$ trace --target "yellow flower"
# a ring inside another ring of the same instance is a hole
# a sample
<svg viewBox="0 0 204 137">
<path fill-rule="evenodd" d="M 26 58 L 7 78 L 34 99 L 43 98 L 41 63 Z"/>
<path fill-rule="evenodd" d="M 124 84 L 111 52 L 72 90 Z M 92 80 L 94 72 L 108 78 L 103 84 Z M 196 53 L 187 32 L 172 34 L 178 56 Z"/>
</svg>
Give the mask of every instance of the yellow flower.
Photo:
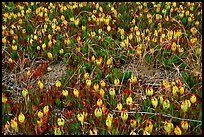
<svg viewBox="0 0 204 137">
<path fill-rule="evenodd" d="M 107 29 L 107 31 L 110 32 L 111 28 L 108 24 Z"/>
<path fill-rule="evenodd" d="M 155 97 L 151 98 L 151 102 L 154 108 L 156 108 L 158 104 L 158 101 L 156 97 L 154 96 Z"/>
<path fill-rule="evenodd" d="M 103 79 L 102 81 L 101 79 L 100 84 L 102 88 L 105 87 L 106 84 Z"/>
<path fill-rule="evenodd" d="M 90 135 L 97 135 L 97 131 L 98 132 L 96 128 L 91 129 L 93 130 L 90 129 L 89 131 Z"/>
<path fill-rule="evenodd" d="M 66 90 L 62 90 L 62 95 L 66 97 L 68 96 L 68 91 Z"/>
<path fill-rule="evenodd" d="M 42 82 L 39 80 L 38 83 L 39 88 L 42 90 L 44 86 Z"/>
<path fill-rule="evenodd" d="M 86 82 L 86 84 L 89 88 L 91 85 L 91 80 L 87 79 Z"/>
<path fill-rule="evenodd" d="M 165 121 L 164 124 L 164 129 L 167 133 L 169 135 L 172 131 L 174 127 L 174 125 L 170 122 Z"/>
<path fill-rule="evenodd" d="M 79 94 L 79 91 L 75 88 L 74 87 L 73 94 L 76 95 L 74 96 L 78 98 Z"/>
<path fill-rule="evenodd" d="M 180 87 L 180 91 L 179 89 L 180 93 L 181 96 L 184 92 L 184 87 Z"/>
<path fill-rule="evenodd" d="M 193 103 L 193 105 L 196 101 L 196 96 L 194 95 L 193 94 L 190 98 L 191 103 Z"/>
<path fill-rule="evenodd" d="M 15 132 L 18 132 L 18 125 L 16 120 L 16 116 L 14 119 L 11 119 L 10 123 L 13 130 L 14 128 Z"/>
<path fill-rule="evenodd" d="M 108 120 L 109 118 L 112 122 L 113 119 L 113 116 L 110 112 L 107 117 Z"/>
<path fill-rule="evenodd" d="M 56 82 L 56 87 L 59 87 L 57 88 L 61 87 L 61 83 L 58 79 Z"/>
<path fill-rule="evenodd" d="M 54 131 L 54 135 L 62 135 L 61 129 L 58 127 L 57 129 L 55 126 Z"/>
<path fill-rule="evenodd" d="M 92 62 L 96 61 L 95 60 L 95 56 L 93 54 L 91 58 Z"/>
<path fill-rule="evenodd" d="M 17 51 L 17 45 L 12 45 L 12 49 L 13 51 Z"/>
<path fill-rule="evenodd" d="M 105 92 L 101 87 L 100 92 L 100 94 L 103 99 Z"/>
<path fill-rule="evenodd" d="M 113 128 L 112 127 L 112 120 L 107 118 L 106 121 L 106 125 L 108 128 L 109 129 Z"/>
<path fill-rule="evenodd" d="M 111 65 L 113 60 L 111 56 L 107 61 L 106 63 L 109 67 Z"/>
<path fill-rule="evenodd" d="M 120 84 L 120 80 L 117 78 L 114 80 L 114 84 L 117 86 Z"/>
<path fill-rule="evenodd" d="M 53 56 L 52 53 L 48 52 L 47 55 L 50 60 L 53 60 Z"/>
<path fill-rule="evenodd" d="M 22 123 L 25 121 L 25 117 L 23 113 L 21 111 L 18 117 L 19 122 Z"/>
<path fill-rule="evenodd" d="M 57 121 L 58 126 L 64 126 L 65 122 L 64 118 L 58 118 Z"/>
<path fill-rule="evenodd" d="M 99 85 L 95 83 L 94 86 L 94 91 L 97 92 L 99 88 Z"/>
<path fill-rule="evenodd" d="M 130 133 L 130 135 L 137 135 L 133 129 Z"/>
<path fill-rule="evenodd" d="M 78 122 L 79 121 L 80 121 L 82 125 L 84 121 L 84 115 L 80 113 L 80 114 L 77 115 Z"/>
<path fill-rule="evenodd" d="M 115 89 L 114 88 L 110 88 L 109 93 L 113 98 L 115 95 Z"/>
<path fill-rule="evenodd" d="M 84 79 L 90 78 L 89 77 L 89 73 L 85 73 L 84 75 Z M 86 83 L 87 85 L 87 80 Z"/>
<path fill-rule="evenodd" d="M 134 128 L 136 127 L 137 123 L 138 122 L 134 119 L 131 119 L 130 122 L 131 127 Z"/>
<path fill-rule="evenodd" d="M 149 120 L 148 120 L 146 125 L 145 130 L 149 132 L 150 134 L 152 132 L 153 126 L 152 122 Z"/>
<path fill-rule="evenodd" d="M 150 96 L 153 95 L 153 88 L 151 87 L 147 88 L 146 87 L 145 93 L 146 91 L 146 95 Z"/>
<path fill-rule="evenodd" d="M 38 113 L 38 117 L 41 118 L 43 117 L 43 112 L 39 111 Z"/>
<path fill-rule="evenodd" d="M 119 103 L 117 104 L 117 108 L 120 112 L 121 111 L 123 107 L 121 103 Z"/>
<path fill-rule="evenodd" d="M 123 111 L 122 113 L 121 111 L 121 117 L 123 121 L 123 122 L 127 122 L 126 121 L 128 118 L 128 112 L 127 111 Z"/>
<path fill-rule="evenodd" d="M 144 130 L 143 135 L 150 135 L 150 133 L 146 130 Z"/>
<path fill-rule="evenodd" d="M 163 107 L 164 109 L 168 109 L 170 107 L 170 103 L 168 99 L 166 99 L 163 103 Z"/>
<path fill-rule="evenodd" d="M 49 110 L 49 106 L 47 105 L 48 106 L 44 106 L 43 111 L 44 114 L 47 114 Z"/>
<path fill-rule="evenodd" d="M 164 78 L 163 82 L 162 82 L 165 89 L 165 90 L 170 91 L 171 86 L 170 86 L 169 82 L 165 79 Z"/>
<path fill-rule="evenodd" d="M 59 52 L 61 54 L 65 53 L 64 52 L 64 49 L 60 49 Z"/>
<path fill-rule="evenodd" d="M 102 109 L 100 108 L 96 108 L 94 112 L 95 116 L 98 118 L 102 116 Z"/>
<path fill-rule="evenodd" d="M 182 133 L 181 129 L 177 126 L 176 127 L 174 130 L 174 133 L 177 135 L 181 135 Z"/>
<path fill-rule="evenodd" d="M 28 91 L 25 87 L 22 92 L 22 95 L 25 99 L 26 95 L 27 97 Z"/>
<path fill-rule="evenodd" d="M 97 106 L 99 106 L 100 107 L 103 103 L 103 101 L 99 98 L 97 101 Z"/>
<path fill-rule="evenodd" d="M 2 103 L 6 103 L 8 99 L 7 98 L 2 92 Z"/>
<path fill-rule="evenodd" d="M 134 84 L 138 81 L 137 80 L 136 76 L 132 75 L 131 76 L 131 83 Z"/>
<path fill-rule="evenodd" d="M 128 105 L 132 105 L 132 97 L 130 95 L 126 100 L 126 104 Z"/>
<path fill-rule="evenodd" d="M 45 50 L 46 46 L 45 42 L 42 46 L 42 49 Z"/>
<path fill-rule="evenodd" d="M 176 86 L 173 86 L 172 89 L 173 96 L 175 96 L 179 90 L 180 89 Z"/>
<path fill-rule="evenodd" d="M 181 128 L 186 132 L 188 129 L 188 122 L 183 120 L 181 122 Z"/>
<path fill-rule="evenodd" d="M 185 99 L 185 101 L 182 101 L 181 106 L 181 108 L 183 112 L 187 112 L 188 108 L 188 103 Z"/>
<path fill-rule="evenodd" d="M 40 50 L 41 49 L 40 46 L 37 46 L 37 50 Z"/>
</svg>

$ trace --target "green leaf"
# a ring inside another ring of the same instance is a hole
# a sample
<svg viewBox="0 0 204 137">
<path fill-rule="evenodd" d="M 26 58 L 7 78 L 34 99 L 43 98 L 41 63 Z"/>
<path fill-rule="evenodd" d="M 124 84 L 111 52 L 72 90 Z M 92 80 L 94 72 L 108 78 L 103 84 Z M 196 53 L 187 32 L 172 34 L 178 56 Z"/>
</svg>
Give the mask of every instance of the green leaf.
<svg viewBox="0 0 204 137">
<path fill-rule="evenodd" d="M 92 68 L 90 63 L 85 63 L 85 67 L 88 73 L 91 73 Z"/>
<path fill-rule="evenodd" d="M 182 20 L 183 24 L 186 25 L 187 19 L 185 16 Z"/>
<path fill-rule="evenodd" d="M 183 71 L 184 70 L 187 68 L 187 64 L 185 63 L 183 63 L 181 67 L 182 67 Z"/>
<path fill-rule="evenodd" d="M 152 58 L 149 53 L 146 55 L 146 60 L 149 64 L 150 63 Z"/>
</svg>

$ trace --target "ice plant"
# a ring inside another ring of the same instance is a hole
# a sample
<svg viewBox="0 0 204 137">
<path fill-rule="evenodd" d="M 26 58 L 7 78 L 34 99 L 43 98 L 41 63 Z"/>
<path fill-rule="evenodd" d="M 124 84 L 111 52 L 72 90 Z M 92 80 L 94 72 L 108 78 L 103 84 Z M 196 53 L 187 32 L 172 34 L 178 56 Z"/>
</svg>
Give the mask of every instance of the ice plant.
<svg viewBox="0 0 204 137">
<path fill-rule="evenodd" d="M 174 133 L 177 135 L 181 135 L 182 133 L 181 129 L 177 126 L 176 127 L 174 130 Z"/>
<path fill-rule="evenodd" d="M 43 113 L 47 115 L 49 111 L 49 106 L 47 105 L 48 106 L 44 106 L 43 111 Z"/>
<path fill-rule="evenodd" d="M 37 114 L 39 118 L 42 118 L 43 116 L 43 112 L 39 111 L 38 114 Z"/>
<path fill-rule="evenodd" d="M 18 117 L 19 122 L 22 123 L 25 121 L 25 117 L 23 113 L 21 111 Z"/>
<path fill-rule="evenodd" d="M 123 111 L 122 113 L 121 111 L 121 117 L 124 123 L 125 122 L 126 122 L 128 118 L 128 112 L 127 111 Z"/>
<path fill-rule="evenodd" d="M 109 91 L 110 96 L 113 97 L 115 96 L 115 89 L 114 88 L 110 88 Z"/>
<path fill-rule="evenodd" d="M 99 98 L 97 101 L 97 106 L 99 106 L 100 107 L 103 103 L 103 101 Z"/>
<path fill-rule="evenodd" d="M 58 126 L 64 126 L 65 122 L 64 118 L 58 118 L 57 121 Z"/>
<path fill-rule="evenodd" d="M 120 112 L 121 111 L 123 107 L 121 103 L 119 103 L 117 104 L 117 108 Z"/>
<path fill-rule="evenodd" d="M 62 90 L 62 95 L 66 97 L 68 96 L 68 91 L 66 90 Z"/>
<path fill-rule="evenodd" d="M 152 87 L 148 87 L 147 89 L 146 87 L 145 93 L 146 91 L 146 95 L 150 96 L 153 95 L 153 88 Z"/>
<path fill-rule="evenodd" d="M 158 101 L 156 97 L 155 96 L 151 98 L 151 102 L 154 108 L 156 108 L 158 105 Z"/>
<path fill-rule="evenodd" d="M 74 96 L 78 98 L 79 94 L 79 92 L 75 87 L 73 91 Z"/>
<path fill-rule="evenodd" d="M 16 120 L 16 116 L 14 119 L 11 119 L 10 123 L 13 130 L 14 128 L 15 132 L 18 132 L 19 128 L 18 130 L 18 124 Z"/>
<path fill-rule="evenodd" d="M 181 123 L 181 127 L 185 133 L 188 129 L 188 125 L 189 126 L 187 121 L 182 120 Z"/>
<path fill-rule="evenodd" d="M 167 99 L 166 100 L 165 99 L 163 103 L 163 107 L 165 110 L 168 109 L 170 107 L 170 103 L 168 99 Z"/>
<path fill-rule="evenodd" d="M 126 104 L 128 105 L 132 105 L 132 97 L 130 95 L 126 100 Z"/>
<path fill-rule="evenodd" d="M 44 86 L 42 82 L 40 80 L 38 81 L 38 85 L 40 89 L 41 90 L 42 90 Z"/>
<path fill-rule="evenodd" d="M 102 116 L 102 109 L 100 108 L 96 108 L 94 112 L 94 115 L 98 118 Z"/>
<path fill-rule="evenodd" d="M 56 86 L 57 88 L 61 87 L 61 83 L 58 79 L 56 82 Z"/>
<path fill-rule="evenodd" d="M 133 128 L 135 128 L 137 124 L 137 121 L 135 119 L 131 119 L 130 122 L 130 126 Z"/>
<path fill-rule="evenodd" d="M 194 95 L 193 94 L 190 98 L 191 103 L 193 103 L 193 105 L 196 101 L 196 96 Z"/>
<path fill-rule="evenodd" d="M 170 122 L 165 121 L 164 124 L 164 129 L 167 133 L 168 135 L 173 131 L 174 125 Z"/>
<path fill-rule="evenodd" d="M 80 112 L 77 116 L 78 121 L 80 121 L 83 126 L 84 120 L 84 115 L 81 113 Z"/>
</svg>

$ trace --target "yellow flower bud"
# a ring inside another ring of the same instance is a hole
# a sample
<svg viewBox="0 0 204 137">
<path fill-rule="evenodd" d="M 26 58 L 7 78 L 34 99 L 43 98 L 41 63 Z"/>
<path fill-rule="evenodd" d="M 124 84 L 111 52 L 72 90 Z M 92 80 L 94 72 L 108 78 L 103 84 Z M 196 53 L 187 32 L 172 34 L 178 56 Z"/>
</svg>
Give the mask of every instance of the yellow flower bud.
<svg viewBox="0 0 204 137">
<path fill-rule="evenodd" d="M 111 65 L 113 60 L 112 57 L 108 59 L 106 63 L 108 67 L 109 66 Z"/>
<path fill-rule="evenodd" d="M 112 127 L 112 120 L 107 118 L 106 121 L 106 125 L 108 128 L 109 129 L 113 128 Z"/>
<path fill-rule="evenodd" d="M 99 98 L 97 101 L 97 106 L 99 106 L 100 107 L 103 103 L 103 101 Z"/>
<path fill-rule="evenodd" d="M 131 127 L 134 128 L 136 127 L 137 123 L 138 122 L 134 119 L 131 119 L 130 122 Z"/>
<path fill-rule="evenodd" d="M 46 46 L 45 42 L 42 46 L 42 49 L 45 50 Z"/>
<path fill-rule="evenodd" d="M 10 57 L 8 61 L 10 62 L 8 63 L 13 63 L 13 61 Z"/>
<path fill-rule="evenodd" d="M 127 122 L 126 121 L 128 118 L 128 112 L 126 111 L 122 112 L 121 113 L 121 117 L 123 121 L 123 122 Z"/>
<path fill-rule="evenodd" d="M 95 56 L 93 54 L 91 58 L 92 62 L 96 61 L 95 60 Z"/>
<path fill-rule="evenodd" d="M 172 89 L 173 96 L 177 95 L 177 93 L 179 90 L 180 89 L 176 86 L 173 86 Z"/>
<path fill-rule="evenodd" d="M 89 73 L 85 73 L 84 75 L 84 79 L 90 78 L 89 77 Z M 86 85 L 87 83 L 88 82 L 90 81 L 86 81 Z"/>
<path fill-rule="evenodd" d="M 60 127 L 57 128 L 56 126 L 54 129 L 54 135 L 62 135 L 62 133 Z"/>
<path fill-rule="evenodd" d="M 64 52 L 64 49 L 60 49 L 59 52 L 61 54 L 65 53 Z"/>
<path fill-rule="evenodd" d="M 94 112 L 95 116 L 98 118 L 102 116 L 102 109 L 100 108 L 96 108 Z"/>
<path fill-rule="evenodd" d="M 28 91 L 25 87 L 22 92 L 22 95 L 25 99 L 26 95 L 27 97 Z"/>
<path fill-rule="evenodd" d="M 74 96 L 78 98 L 79 94 L 79 91 L 75 88 L 74 87 L 73 94 L 76 95 Z"/>
<path fill-rule="evenodd" d="M 25 117 L 23 113 L 21 111 L 18 117 L 19 122 L 22 123 L 25 121 Z"/>
<path fill-rule="evenodd" d="M 153 95 L 153 88 L 151 87 L 147 88 L 146 87 L 145 93 L 146 91 L 146 95 L 150 96 Z"/>
<path fill-rule="evenodd" d="M 196 101 L 196 96 L 194 95 L 193 94 L 190 98 L 191 103 L 193 103 L 193 105 Z"/>
<path fill-rule="evenodd" d="M 153 126 L 152 122 L 149 120 L 148 120 L 146 124 L 145 130 L 149 132 L 150 134 L 152 132 Z"/>
<path fill-rule="evenodd" d="M 113 98 L 115 95 L 115 89 L 114 88 L 110 88 L 109 93 Z"/>
<path fill-rule="evenodd" d="M 94 91 L 97 92 L 99 88 L 99 85 L 95 83 L 94 86 Z"/>
<path fill-rule="evenodd" d="M 163 103 L 163 107 L 164 109 L 168 109 L 170 107 L 170 103 L 168 99 L 166 99 Z"/>
<path fill-rule="evenodd" d="M 185 99 L 185 101 L 182 101 L 181 106 L 181 108 L 183 112 L 187 112 L 188 108 L 188 103 Z"/>
<path fill-rule="evenodd" d="M 17 51 L 17 45 L 12 45 L 12 49 L 13 51 Z"/>
<path fill-rule="evenodd" d="M 39 51 L 41 49 L 40 46 L 37 46 L 37 50 Z"/>
<path fill-rule="evenodd" d="M 146 130 L 144 130 L 143 135 L 150 135 L 150 133 Z"/>
<path fill-rule="evenodd" d="M 185 133 L 188 129 L 188 122 L 183 120 L 181 122 L 181 127 L 184 131 Z"/>
<path fill-rule="evenodd" d="M 111 28 L 108 24 L 107 29 L 107 31 L 110 32 Z"/>
<path fill-rule="evenodd" d="M 80 113 L 80 114 L 77 115 L 78 122 L 79 121 L 80 121 L 82 125 L 84 122 L 84 115 Z"/>
<path fill-rule="evenodd" d="M 103 79 L 102 81 L 101 79 L 100 84 L 102 88 L 105 87 L 106 84 Z"/>
<path fill-rule="evenodd" d="M 156 108 L 158 104 L 158 101 L 156 97 L 154 96 L 155 97 L 151 98 L 151 102 L 154 108 Z"/>
<path fill-rule="evenodd" d="M 131 83 L 134 84 L 138 81 L 137 80 L 136 76 L 132 75 L 131 76 Z"/>
<path fill-rule="evenodd" d="M 91 129 L 93 130 L 90 129 L 89 131 L 90 135 L 97 135 L 97 131 L 98 132 L 96 128 Z"/>
<path fill-rule="evenodd" d="M 126 104 L 128 105 L 132 105 L 132 97 L 130 95 L 126 100 Z"/>
<path fill-rule="evenodd" d="M 170 122 L 165 121 L 164 124 L 164 129 L 167 133 L 169 135 L 172 131 L 174 127 L 174 125 Z"/>
<path fill-rule="evenodd" d="M 38 113 L 38 117 L 41 118 L 43 117 L 43 112 L 39 111 Z"/>
<path fill-rule="evenodd" d="M 42 82 L 40 80 L 38 81 L 38 85 L 40 89 L 41 90 L 42 90 L 44 86 Z"/>
<path fill-rule="evenodd" d="M 18 132 L 18 125 L 16 120 L 16 116 L 14 119 L 11 119 L 10 123 L 13 130 L 14 128 L 15 132 Z"/>
<path fill-rule="evenodd" d="M 176 127 L 174 130 L 174 133 L 177 135 L 181 135 L 182 133 L 181 129 L 177 126 Z"/>
<path fill-rule="evenodd" d="M 48 52 L 47 55 L 50 60 L 53 60 L 53 56 L 52 53 Z"/>
<path fill-rule="evenodd" d="M 58 126 L 64 126 L 65 122 L 64 118 L 58 118 L 57 121 Z"/>
<path fill-rule="evenodd" d="M 180 87 L 180 91 L 179 89 L 180 93 L 181 96 L 184 92 L 184 87 Z"/>
<path fill-rule="evenodd" d="M 66 97 L 68 96 L 68 91 L 66 90 L 62 90 L 62 95 Z"/>
<path fill-rule="evenodd" d="M 56 87 L 59 87 L 57 88 L 61 87 L 61 83 L 58 79 L 56 82 Z"/>
<path fill-rule="evenodd" d="M 114 80 L 114 83 L 117 87 L 120 83 L 120 80 L 118 78 Z"/>
<path fill-rule="evenodd" d="M 49 111 L 49 106 L 47 105 L 48 106 L 44 106 L 43 111 L 44 114 L 47 114 Z"/>
<path fill-rule="evenodd" d="M 117 108 L 120 112 L 121 111 L 123 107 L 121 103 L 119 103 L 117 104 Z"/>
<path fill-rule="evenodd" d="M 2 103 L 6 103 L 8 99 L 7 98 L 5 95 L 5 94 L 2 93 Z"/>
</svg>

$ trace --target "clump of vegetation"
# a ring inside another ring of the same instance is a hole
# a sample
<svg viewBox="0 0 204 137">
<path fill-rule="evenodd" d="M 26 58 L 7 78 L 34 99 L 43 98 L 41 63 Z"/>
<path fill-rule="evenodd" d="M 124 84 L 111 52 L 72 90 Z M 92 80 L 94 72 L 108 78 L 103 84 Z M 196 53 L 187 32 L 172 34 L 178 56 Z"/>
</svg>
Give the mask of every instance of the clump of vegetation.
<svg viewBox="0 0 204 137">
<path fill-rule="evenodd" d="M 25 135 L 23 134 L 66 135 L 163 135 L 179 135 L 202 134 L 202 47 L 202 2 L 196 2 L 82 2 L 2 2 L 2 133 L 6 135 L 10 134 Z"/>
</svg>

